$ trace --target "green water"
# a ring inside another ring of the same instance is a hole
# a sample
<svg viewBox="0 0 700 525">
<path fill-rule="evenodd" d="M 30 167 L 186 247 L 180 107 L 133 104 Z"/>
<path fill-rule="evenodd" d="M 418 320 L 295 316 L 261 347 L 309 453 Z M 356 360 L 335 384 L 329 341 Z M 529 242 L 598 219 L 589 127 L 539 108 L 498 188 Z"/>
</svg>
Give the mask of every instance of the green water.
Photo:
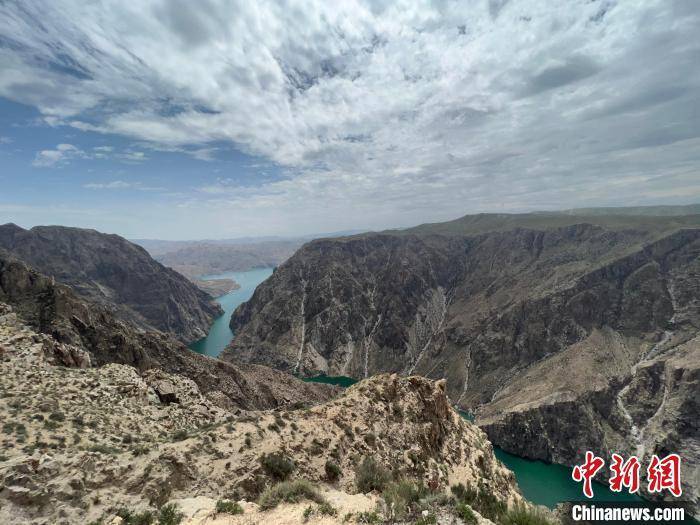
<svg viewBox="0 0 700 525">
<path fill-rule="evenodd" d="M 231 272 L 215 275 L 211 275 L 200 277 L 204 280 L 230 278 L 235 280 L 241 287 L 218 298 L 217 302 L 224 308 L 224 314 L 215 320 L 211 327 L 208 336 L 188 345 L 193 351 L 213 357 L 217 357 L 234 337 L 229 325 L 231 315 L 238 305 L 250 299 L 257 285 L 269 277 L 272 273 L 272 268 L 262 268 L 241 272 Z"/>
<path fill-rule="evenodd" d="M 552 508 L 561 502 L 568 501 L 619 502 L 639 502 L 643 501 L 640 497 L 624 492 L 617 493 L 610 491 L 607 484 L 594 482 L 593 487 L 594 496 L 591 500 L 585 497 L 582 492 L 582 484 L 572 480 L 571 476 L 572 468 L 566 466 L 525 459 L 506 452 L 498 447 L 494 447 L 495 456 L 508 468 L 513 471 L 522 493 L 529 501 Z"/>
<path fill-rule="evenodd" d="M 302 378 L 304 382 L 312 382 L 328 384 L 340 386 L 346 388 L 358 382 L 356 379 L 344 376 L 329 376 L 323 374 L 316 376 L 312 377 Z"/>
<path fill-rule="evenodd" d="M 498 447 L 494 447 L 494 453 L 501 462 L 514 473 L 522 494 L 531 502 L 553 508 L 559 503 L 567 501 L 628 502 L 636 502 L 643 501 L 640 497 L 626 493 L 613 493 L 605 484 L 594 482 L 594 498 L 589 500 L 583 496 L 580 483 L 574 482 L 571 477 L 571 468 L 556 464 L 522 458 L 506 452 Z M 304 381 L 327 383 L 346 387 L 358 382 L 354 378 L 342 376 L 330 376 L 320 375 L 312 378 L 305 378 Z M 474 420 L 473 415 L 460 410 L 460 415 L 470 421 Z"/>
</svg>

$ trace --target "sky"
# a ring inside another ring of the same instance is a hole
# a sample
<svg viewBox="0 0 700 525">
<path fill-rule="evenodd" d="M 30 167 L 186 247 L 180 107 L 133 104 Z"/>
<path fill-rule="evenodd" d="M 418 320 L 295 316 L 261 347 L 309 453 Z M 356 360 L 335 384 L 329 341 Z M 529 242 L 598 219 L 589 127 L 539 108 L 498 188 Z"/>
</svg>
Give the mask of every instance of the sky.
<svg viewBox="0 0 700 525">
<path fill-rule="evenodd" d="M 133 238 L 188 239 L 300 234 L 407 226 L 481 212 L 515 212 L 593 206 L 684 204 L 700 201 L 700 4 L 691 0 L 586 0 L 360 1 L 143 0 L 135 3 L 118 0 L 0 0 L 0 223 L 13 222 L 25 227 L 48 223 L 88 227 Z"/>
</svg>

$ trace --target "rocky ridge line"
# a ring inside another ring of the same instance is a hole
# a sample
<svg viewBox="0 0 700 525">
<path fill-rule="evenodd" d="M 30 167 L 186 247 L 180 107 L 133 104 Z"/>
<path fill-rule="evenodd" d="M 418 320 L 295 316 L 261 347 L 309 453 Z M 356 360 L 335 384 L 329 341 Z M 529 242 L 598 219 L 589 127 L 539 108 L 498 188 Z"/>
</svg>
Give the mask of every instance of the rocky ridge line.
<svg viewBox="0 0 700 525">
<path fill-rule="evenodd" d="M 155 369 L 141 374 L 131 366 L 115 364 L 89 368 L 82 351 L 31 329 L 5 304 L 0 307 L 0 414 L 2 418 L 3 455 L 0 459 L 0 521 L 9 525 L 32 523 L 86 523 L 97 520 L 117 525 L 121 508 L 138 513 L 173 503 L 184 513 L 183 523 L 247 523 L 253 521 L 285 523 L 341 523 L 346 512 L 373 511 L 380 501 L 376 494 L 356 492 L 354 468 L 363 458 L 372 456 L 379 465 L 409 479 L 423 482 L 437 493 L 456 483 L 486 487 L 495 500 L 512 505 L 521 500 L 512 474 L 496 460 L 483 432 L 462 418 L 449 406 L 443 382 L 434 382 L 418 377 L 378 376 L 349 388 L 341 397 L 310 409 L 230 412 L 221 409 L 189 379 Z M 334 518 L 320 515 L 305 519 L 306 504 L 282 504 L 268 512 L 254 503 L 262 491 L 276 480 L 260 459 L 269 454 L 281 454 L 294 464 L 291 479 L 304 479 L 319 485 L 322 496 L 343 513 Z M 226 518 L 214 509 L 216 501 L 223 498 L 236 500 L 244 512 L 243 516 Z M 59 364 L 67 354 L 74 354 L 84 368 L 68 368 Z M 326 464 L 333 460 L 339 473 L 330 481 Z M 491 523 L 474 513 L 479 523 Z M 453 517 L 443 523 L 462 523 Z"/>
</svg>

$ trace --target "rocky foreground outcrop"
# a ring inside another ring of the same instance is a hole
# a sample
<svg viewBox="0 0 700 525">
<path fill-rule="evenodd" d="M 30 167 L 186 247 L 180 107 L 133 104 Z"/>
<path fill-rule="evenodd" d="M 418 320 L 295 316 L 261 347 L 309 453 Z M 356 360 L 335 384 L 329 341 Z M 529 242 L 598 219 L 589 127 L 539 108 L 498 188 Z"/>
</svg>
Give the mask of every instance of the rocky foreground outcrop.
<svg viewBox="0 0 700 525">
<path fill-rule="evenodd" d="M 107 307 L 122 319 L 149 330 L 155 329 L 173 334 L 186 344 L 205 336 L 212 321 L 224 312 L 211 296 L 182 275 L 152 259 L 144 249 L 116 235 L 108 235 L 92 230 L 55 226 L 41 226 L 26 230 L 12 224 L 0 225 L 0 249 L 6 250 L 35 269 L 69 286 L 83 299 Z"/>
<path fill-rule="evenodd" d="M 423 226 L 412 230 L 315 241 L 306 245 L 257 289 L 251 300 L 238 308 L 230 322 L 237 335 L 223 356 L 231 361 L 263 363 L 288 371 L 364 377 L 387 371 L 447 379 L 449 397 L 460 407 L 474 411 L 494 443 L 515 454 L 569 464 L 581 461 L 584 450 L 634 452 L 641 446 L 646 454 L 676 449 L 685 454 L 688 498 L 698 500 L 700 440 L 697 430 L 697 354 L 692 348 L 700 332 L 700 217 L 579 217 L 552 214 L 530 215 L 469 216 L 451 223 Z"/>
<path fill-rule="evenodd" d="M 236 365 L 194 353 L 173 337 L 161 332 L 145 332 L 137 330 L 130 324 L 116 317 L 105 307 L 85 301 L 77 296 L 72 289 L 30 268 L 22 262 L 0 251 L 0 301 L 11 305 L 19 316 L 37 330 L 69 348 L 74 348 L 87 353 L 92 364 L 97 366 L 112 363 L 131 365 L 141 371 L 158 368 L 170 373 L 182 375 L 194 381 L 202 392 L 215 397 L 219 405 L 225 408 L 263 409 L 296 403 L 312 404 L 331 398 L 337 390 L 327 385 L 306 383 L 288 374 L 262 366 L 246 364 Z"/>
<path fill-rule="evenodd" d="M 112 364 L 94 368 L 80 350 L 28 328 L 8 306 L 0 307 L 0 408 L 2 452 L 0 459 L 0 522 L 10 524 L 125 523 L 124 516 L 173 511 L 182 513 L 183 523 L 321 523 L 360 522 L 364 519 L 384 520 L 400 509 L 383 501 L 397 501 L 381 497 L 374 484 L 363 488 L 358 484 L 359 466 L 370 457 L 377 472 L 425 487 L 431 496 L 422 501 L 426 515 L 444 514 L 442 523 L 461 523 L 442 494 L 451 486 L 478 487 L 483 499 L 488 495 L 489 509 L 521 502 L 512 474 L 496 460 L 484 433 L 461 417 L 449 406 L 444 382 L 434 382 L 418 377 L 380 375 L 351 387 L 339 398 L 308 409 L 232 412 L 222 409 L 212 394 L 202 394 L 194 381 L 156 368 L 143 373 L 128 365 Z M 271 505 L 268 488 L 284 479 L 313 491 L 294 502 Z M 244 511 L 242 516 L 227 516 L 218 500 L 226 500 L 228 511 Z M 80 367 L 65 367 L 65 355 L 73 355 Z M 475 521 L 489 523 L 474 512 Z M 368 481 L 377 483 L 378 473 Z"/>
</svg>

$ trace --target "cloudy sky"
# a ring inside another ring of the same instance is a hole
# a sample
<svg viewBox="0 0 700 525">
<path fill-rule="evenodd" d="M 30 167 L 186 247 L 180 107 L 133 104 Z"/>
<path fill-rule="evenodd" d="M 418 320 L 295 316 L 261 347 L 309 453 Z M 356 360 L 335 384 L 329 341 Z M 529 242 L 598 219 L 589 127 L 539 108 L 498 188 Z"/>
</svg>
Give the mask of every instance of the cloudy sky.
<svg viewBox="0 0 700 525">
<path fill-rule="evenodd" d="M 0 0 L 0 222 L 86 226 L 127 236 L 176 239 L 279 235 L 404 226 L 485 211 L 517 211 L 599 205 L 679 204 L 700 201 L 700 2 L 693 0 L 610 0 L 338 1 L 161 0 L 130 2 L 118 0 Z"/>
</svg>

